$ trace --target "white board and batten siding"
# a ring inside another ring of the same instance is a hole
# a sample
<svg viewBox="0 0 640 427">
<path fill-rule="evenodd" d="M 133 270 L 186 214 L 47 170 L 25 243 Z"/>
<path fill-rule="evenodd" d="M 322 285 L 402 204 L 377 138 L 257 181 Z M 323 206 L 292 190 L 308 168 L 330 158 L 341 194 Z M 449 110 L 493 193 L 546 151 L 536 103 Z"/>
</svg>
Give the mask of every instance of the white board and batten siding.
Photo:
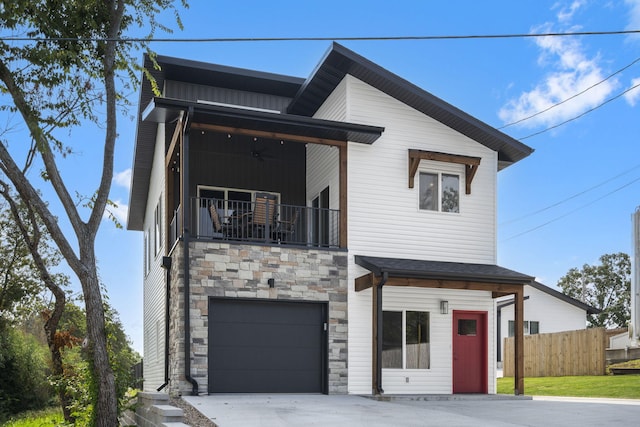
<svg viewBox="0 0 640 427">
<path fill-rule="evenodd" d="M 371 145 L 350 143 L 348 150 L 348 193 L 349 303 L 349 392 L 354 394 L 371 393 L 372 357 L 371 290 L 355 293 L 354 279 L 368 272 L 354 263 L 354 255 L 491 264 L 496 263 L 496 213 L 497 153 L 357 79 L 348 74 L 314 117 L 385 127 L 382 137 Z M 495 342 L 494 304 L 489 292 L 416 289 L 397 289 L 385 288 L 383 298 L 384 307 L 391 303 L 432 312 L 431 335 L 435 341 L 432 346 L 433 367 L 425 372 L 383 372 L 383 387 L 387 393 L 450 393 L 452 389 L 451 358 L 451 313 L 443 318 L 436 306 L 442 298 L 449 300 L 449 310 L 479 310 L 488 312 L 488 332 L 490 353 L 494 351 L 491 343 Z M 460 175 L 460 213 L 428 212 L 419 209 L 419 171 L 453 173 Z M 465 194 L 464 165 L 430 161 L 421 161 L 413 190 L 408 187 L 408 149 L 415 149 L 479 157 L 481 163 L 473 181 L 471 195 Z M 489 354 L 489 393 L 495 393 L 494 367 L 495 355 Z"/>
<path fill-rule="evenodd" d="M 148 196 L 145 213 L 143 231 L 149 233 L 148 244 L 150 248 L 143 258 L 150 256 L 148 273 L 145 275 L 143 283 L 144 293 L 143 321 L 144 329 L 143 369 L 144 373 L 144 391 L 154 391 L 164 383 L 165 314 L 166 294 L 165 273 L 161 266 L 166 236 L 164 232 L 165 223 L 161 227 L 161 239 L 158 252 L 154 254 L 154 219 L 156 206 L 160 203 L 162 213 L 161 218 L 165 219 L 164 211 L 165 207 L 164 200 L 165 177 L 163 168 L 164 162 L 164 137 L 165 133 L 164 124 L 160 123 L 158 127 Z"/>
</svg>

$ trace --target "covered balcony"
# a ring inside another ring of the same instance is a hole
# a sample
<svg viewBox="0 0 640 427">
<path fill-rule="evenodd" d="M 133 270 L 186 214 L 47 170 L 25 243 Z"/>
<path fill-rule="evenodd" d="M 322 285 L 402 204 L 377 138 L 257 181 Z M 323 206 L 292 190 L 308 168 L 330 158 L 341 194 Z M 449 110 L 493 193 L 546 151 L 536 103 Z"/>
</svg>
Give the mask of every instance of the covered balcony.
<svg viewBox="0 0 640 427">
<path fill-rule="evenodd" d="M 187 235 L 189 239 L 292 246 L 336 249 L 347 248 L 347 141 L 371 143 L 381 135 L 382 128 L 316 119 L 238 107 L 230 107 L 156 98 L 145 111 L 147 119 L 165 123 L 165 157 L 166 221 L 169 240 L 168 250 Z"/>
</svg>

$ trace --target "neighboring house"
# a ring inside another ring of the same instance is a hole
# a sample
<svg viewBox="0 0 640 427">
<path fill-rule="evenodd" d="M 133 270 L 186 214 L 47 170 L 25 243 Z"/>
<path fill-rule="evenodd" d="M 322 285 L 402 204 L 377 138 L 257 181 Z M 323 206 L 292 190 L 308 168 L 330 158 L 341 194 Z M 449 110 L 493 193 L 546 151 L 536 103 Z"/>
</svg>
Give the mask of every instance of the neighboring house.
<svg viewBox="0 0 640 427">
<path fill-rule="evenodd" d="M 535 281 L 524 287 L 524 318 L 523 331 L 525 335 L 530 335 L 542 333 L 549 333 L 587 329 L 587 315 L 600 313 L 600 310 L 564 294 L 541 283 Z M 497 310 L 497 354 L 499 362 L 504 360 L 503 348 L 504 338 L 514 336 L 515 332 L 514 309 L 514 301 L 512 297 L 503 297 L 496 300 Z"/>
<path fill-rule="evenodd" d="M 496 202 L 497 172 L 529 155 L 533 150 L 338 44 L 333 44 L 309 78 L 305 79 L 159 56 L 157 70 L 147 57 L 145 63 L 163 96 L 155 96 L 146 77 L 141 92 L 128 228 L 144 232 L 144 389 L 191 393 L 268 392 L 373 393 L 495 393 L 495 298 L 515 294 L 519 323 L 522 319 L 523 289 L 533 278 L 496 265 Z M 522 365 L 516 371 L 516 393 L 523 391 Z M 517 334 L 516 354 L 522 351 L 522 334 Z"/>
</svg>

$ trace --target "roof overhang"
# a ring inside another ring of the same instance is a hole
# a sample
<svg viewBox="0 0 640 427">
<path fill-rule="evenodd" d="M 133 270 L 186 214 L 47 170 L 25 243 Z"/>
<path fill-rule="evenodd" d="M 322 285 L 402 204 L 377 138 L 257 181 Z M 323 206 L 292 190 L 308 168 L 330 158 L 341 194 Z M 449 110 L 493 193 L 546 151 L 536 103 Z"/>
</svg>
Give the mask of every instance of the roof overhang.
<svg viewBox="0 0 640 427">
<path fill-rule="evenodd" d="M 384 130 L 382 127 L 318 119 L 275 112 L 259 111 L 250 109 L 216 105 L 158 97 L 154 97 L 142 113 L 142 120 L 160 123 L 168 123 L 176 120 L 181 112 L 192 111 L 191 123 L 207 124 L 247 130 L 252 130 L 282 135 L 300 136 L 347 142 L 347 141 L 367 144 L 371 144 L 379 138 Z"/>
<path fill-rule="evenodd" d="M 149 185 L 154 148 L 156 143 L 156 131 L 158 123 L 175 123 L 181 113 L 190 113 L 189 125 L 201 129 L 217 130 L 231 133 L 236 132 L 242 133 L 253 132 L 257 135 L 302 142 L 317 143 L 343 143 L 350 142 L 371 144 L 379 138 L 384 130 L 382 127 L 318 119 L 309 117 L 243 108 L 239 108 L 160 97 L 152 97 L 140 116 L 139 129 L 134 162 L 127 228 L 131 230 L 142 230 L 145 204 Z"/>
<path fill-rule="evenodd" d="M 312 116 L 347 74 L 351 75 L 396 99 L 493 150 L 498 153 L 498 169 L 500 170 L 530 155 L 533 149 L 457 108 L 402 78 L 337 43 L 333 44 L 311 75 L 301 87 L 288 108 L 289 113 Z"/>
<path fill-rule="evenodd" d="M 355 255 L 355 263 L 370 271 L 376 278 L 385 276 L 391 279 L 404 279 L 391 284 L 398 286 L 436 287 L 492 291 L 496 297 L 498 293 L 510 294 L 513 290 L 533 282 L 534 278 L 530 276 L 492 264 L 479 264 L 392 258 L 385 258 Z M 363 290 L 369 287 L 367 279 L 363 279 L 360 286 L 356 285 L 356 290 Z"/>
</svg>

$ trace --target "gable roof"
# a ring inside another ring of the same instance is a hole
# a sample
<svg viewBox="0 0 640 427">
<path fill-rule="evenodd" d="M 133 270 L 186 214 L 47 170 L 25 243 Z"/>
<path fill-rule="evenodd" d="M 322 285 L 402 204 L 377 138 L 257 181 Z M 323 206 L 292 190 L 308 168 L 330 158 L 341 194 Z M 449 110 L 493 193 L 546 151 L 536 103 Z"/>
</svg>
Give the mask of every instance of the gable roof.
<svg viewBox="0 0 640 427">
<path fill-rule="evenodd" d="M 267 125 L 276 128 L 282 127 L 281 118 L 288 116 L 287 126 L 310 129 L 315 126 L 323 132 L 335 135 L 358 136 L 354 141 L 370 143 L 376 139 L 377 127 L 345 123 L 345 128 L 335 122 L 321 121 L 311 118 L 347 73 L 355 77 L 495 151 L 498 153 L 498 170 L 502 169 L 524 158 L 533 152 L 531 148 L 486 124 L 337 43 L 334 43 L 309 78 L 303 79 L 296 77 L 163 56 L 154 58 L 161 69 L 156 68 L 153 60 L 145 54 L 144 67 L 155 80 L 159 88 L 163 88 L 165 80 L 172 80 L 221 87 L 282 97 L 292 99 L 286 113 L 274 120 L 267 117 L 261 117 Z M 140 94 L 127 228 L 135 230 L 142 230 L 145 204 L 150 182 L 157 127 L 157 122 L 145 119 L 145 109 L 153 101 L 157 104 L 161 99 L 155 99 L 151 83 L 147 77 L 143 76 Z M 198 105 L 198 109 L 212 117 L 212 113 L 220 114 L 223 108 Z M 251 114 L 245 111 L 233 112 L 233 120 L 251 121 Z"/>
<path fill-rule="evenodd" d="M 529 285 L 536 289 L 549 295 L 559 299 L 580 309 L 585 310 L 587 314 L 599 314 L 602 310 L 591 306 L 571 297 L 556 290 L 541 283 L 536 281 L 532 281 Z M 498 307 L 504 307 L 513 304 L 513 299 L 508 299 L 498 303 Z"/>
<path fill-rule="evenodd" d="M 541 283 L 534 280 L 530 285 L 536 289 L 543 292 L 555 297 L 561 300 L 577 307 L 584 310 L 589 314 L 599 314 L 602 310 L 591 306 L 569 296 L 560 292 Z"/>
<path fill-rule="evenodd" d="M 347 74 L 351 75 L 413 108 L 497 152 L 500 170 L 530 155 L 533 149 L 470 115 L 415 85 L 339 44 L 334 42 L 312 74 L 304 83 L 289 106 L 288 113 L 312 116 Z"/>
</svg>

